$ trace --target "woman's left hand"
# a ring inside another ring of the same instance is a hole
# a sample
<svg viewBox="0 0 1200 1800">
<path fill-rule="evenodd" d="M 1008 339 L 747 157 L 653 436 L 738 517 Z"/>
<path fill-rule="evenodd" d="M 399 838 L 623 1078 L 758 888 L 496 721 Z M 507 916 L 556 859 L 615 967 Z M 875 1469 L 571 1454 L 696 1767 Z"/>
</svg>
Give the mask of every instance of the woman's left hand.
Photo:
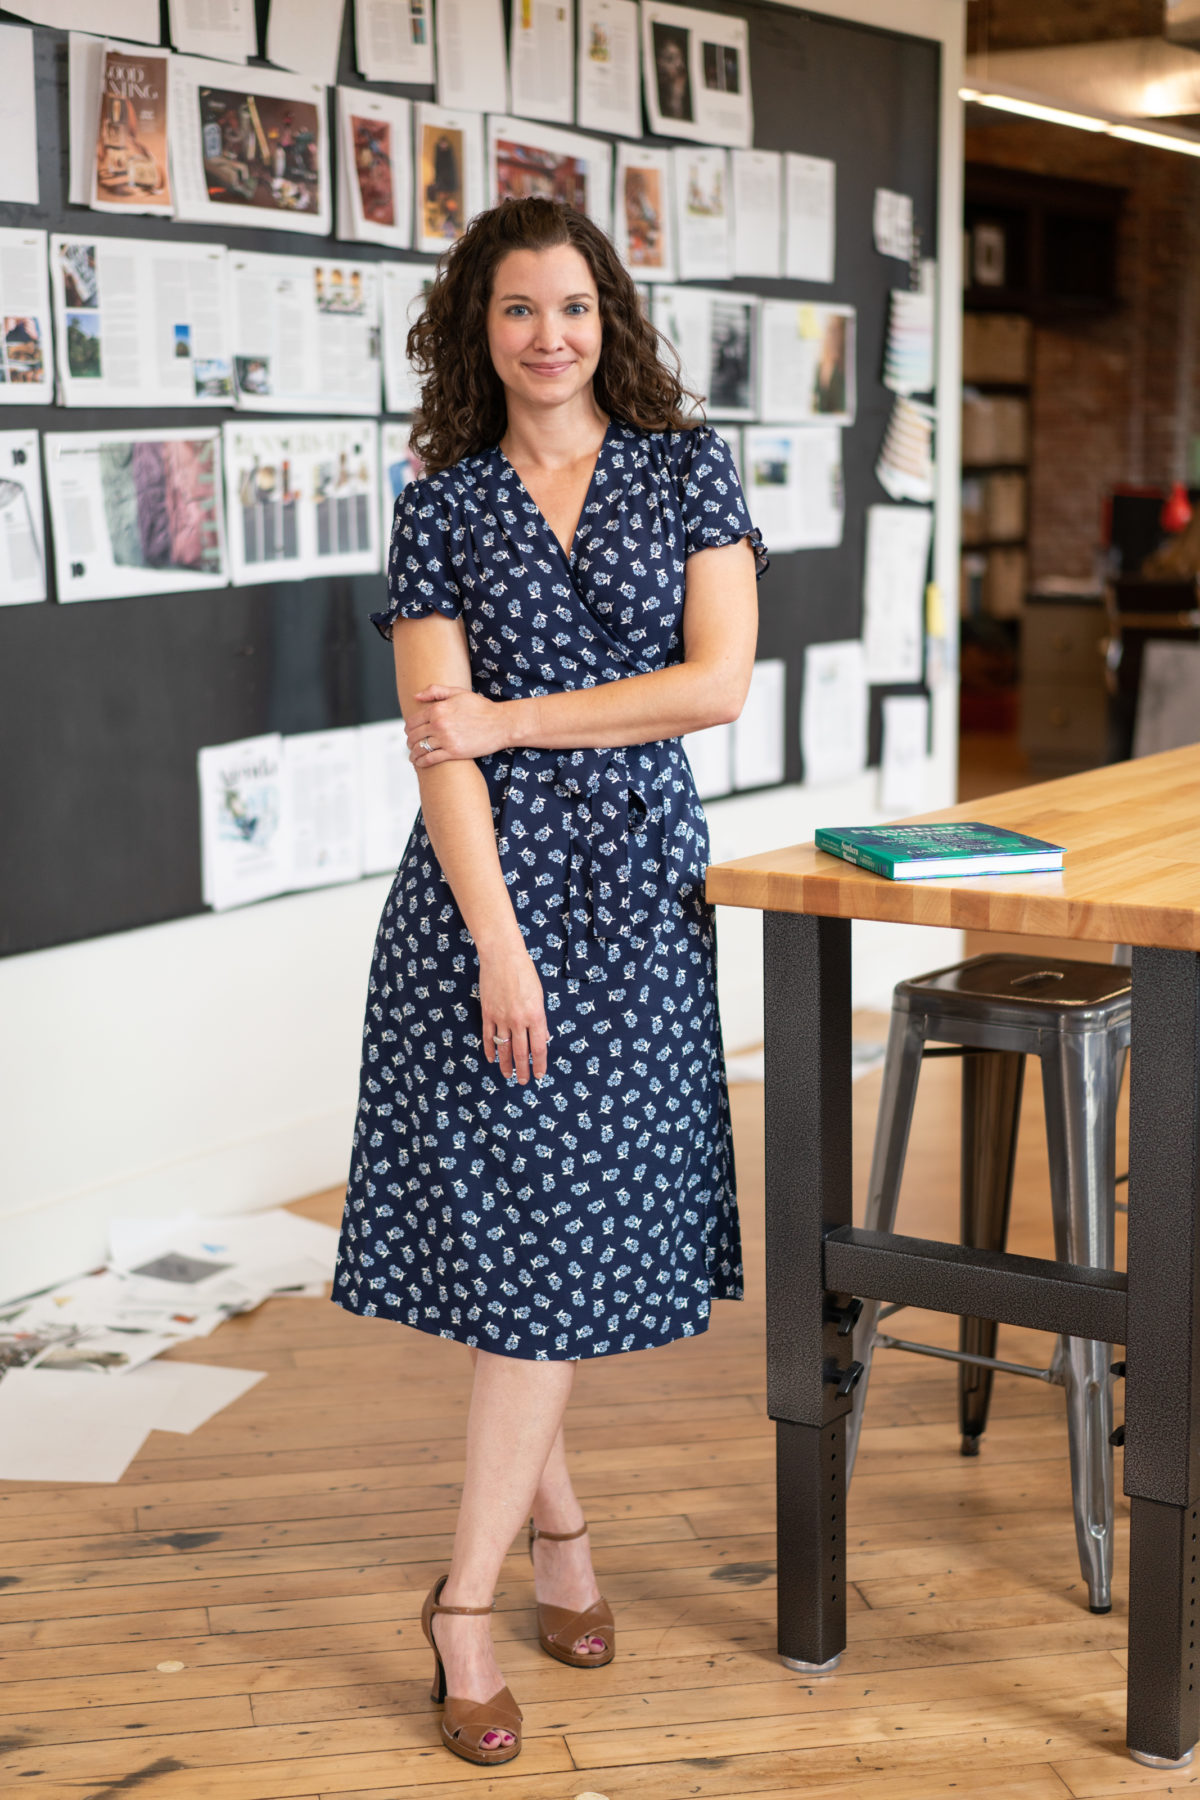
<svg viewBox="0 0 1200 1800">
<path fill-rule="evenodd" d="M 492 753 L 506 746 L 507 738 L 503 723 L 503 703 L 493 701 L 469 688 L 433 685 L 414 694 L 419 711 L 406 728 L 410 759 L 416 768 L 426 768 L 448 760 L 473 760 Z M 421 739 L 427 739 L 433 747 L 427 751 L 421 747 Z"/>
</svg>

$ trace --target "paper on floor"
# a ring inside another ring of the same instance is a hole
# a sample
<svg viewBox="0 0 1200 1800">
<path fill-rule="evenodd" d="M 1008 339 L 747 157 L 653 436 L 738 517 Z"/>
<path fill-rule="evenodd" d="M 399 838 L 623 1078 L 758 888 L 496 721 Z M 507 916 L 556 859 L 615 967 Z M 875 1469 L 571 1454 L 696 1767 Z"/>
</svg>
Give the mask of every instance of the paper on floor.
<svg viewBox="0 0 1200 1800">
<path fill-rule="evenodd" d="M 165 1403 L 155 1428 L 186 1434 L 192 1432 L 265 1378 L 265 1372 L 171 1361 L 149 1363 L 135 1371 L 128 1380 L 156 1391 L 173 1390 Z"/>
<path fill-rule="evenodd" d="M 98 1380 L 95 1374 L 19 1368 L 10 1370 L 0 1384 L 0 1479 L 48 1482 L 115 1482 L 120 1478 L 162 1416 L 173 1411 L 178 1386 L 165 1377 L 152 1382 Z"/>
</svg>

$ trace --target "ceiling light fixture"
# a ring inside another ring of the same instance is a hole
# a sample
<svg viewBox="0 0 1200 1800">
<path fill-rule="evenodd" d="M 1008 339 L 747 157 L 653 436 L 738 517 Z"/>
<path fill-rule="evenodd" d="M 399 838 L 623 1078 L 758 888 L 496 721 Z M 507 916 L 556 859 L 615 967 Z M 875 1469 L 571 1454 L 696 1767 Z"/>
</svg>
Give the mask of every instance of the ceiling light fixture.
<svg viewBox="0 0 1200 1800">
<path fill-rule="evenodd" d="M 963 87 L 959 90 L 960 98 L 966 102 L 1041 121 L 1100 134 L 1154 148 L 1200 157 L 1200 135 L 1151 129 L 1055 107 L 1022 95 Z"/>
</svg>

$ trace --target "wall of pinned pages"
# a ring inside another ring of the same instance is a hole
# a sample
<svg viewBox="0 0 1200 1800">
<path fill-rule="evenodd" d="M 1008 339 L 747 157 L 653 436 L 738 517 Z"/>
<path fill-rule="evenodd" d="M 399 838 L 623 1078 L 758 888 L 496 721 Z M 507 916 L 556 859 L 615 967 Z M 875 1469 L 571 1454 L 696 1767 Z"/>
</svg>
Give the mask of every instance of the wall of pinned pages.
<svg viewBox="0 0 1200 1800">
<path fill-rule="evenodd" d="M 375 633 L 394 499 L 415 473 L 407 426 L 417 399 L 405 338 L 438 256 L 478 208 L 505 194 L 548 193 L 585 206 L 611 234 L 715 426 L 729 440 L 774 563 L 761 585 L 758 658 L 743 718 L 686 740 L 719 860 L 848 819 L 862 824 L 952 798 L 954 675 L 935 591 L 954 579 L 955 335 L 934 326 L 956 304 L 959 9 L 943 0 L 825 0 L 813 6 L 609 0 L 510 7 L 485 0 L 305 0 L 319 31 L 288 33 L 286 1 L 221 8 L 170 0 L 168 46 L 152 0 L 38 0 L 36 27 L 5 26 L 5 66 L 34 87 L 0 114 L 0 408 L 0 553 L 0 810 L 19 825 L 0 877 L 0 1010 L 26 1069 L 77 983 L 128 1008 L 138 967 L 213 1022 L 187 1048 L 188 1120 L 161 1089 L 156 1047 L 176 1032 L 165 999 L 128 1018 L 120 1091 L 156 1095 L 144 1167 L 130 1168 L 110 1123 L 125 1103 L 98 1085 L 95 1114 L 49 1170 L 30 1143 L 10 1145 L 9 1185 L 31 1212 L 104 1186 L 147 1204 L 145 1168 L 171 1165 L 177 1191 L 200 1193 L 218 1168 L 231 1207 L 287 1196 L 341 1173 L 365 958 L 387 875 L 404 847 L 416 799 L 397 718 L 391 659 Z M 731 1046 L 760 1036 L 755 919 L 722 914 L 722 1012 Z M 859 1001 L 880 1001 L 911 958 L 902 936 L 880 927 L 858 955 Z M 245 995 L 279 1009 L 283 970 L 304 965 L 310 1002 L 283 1027 L 289 1049 L 276 1069 L 279 1024 L 245 1027 Z M 235 1119 L 203 1073 L 215 1059 L 260 1100 Z M 250 804 L 259 767 L 273 767 L 277 804 Z M 230 1133 L 256 1149 L 221 1160 Z M 219 1018 L 239 1019 L 236 1051 Z"/>
</svg>

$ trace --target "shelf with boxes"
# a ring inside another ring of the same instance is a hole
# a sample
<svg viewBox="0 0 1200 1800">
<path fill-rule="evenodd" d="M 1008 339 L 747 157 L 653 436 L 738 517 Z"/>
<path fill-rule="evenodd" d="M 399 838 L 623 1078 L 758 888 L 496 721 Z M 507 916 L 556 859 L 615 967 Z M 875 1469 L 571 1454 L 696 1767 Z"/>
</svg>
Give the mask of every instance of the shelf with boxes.
<svg viewBox="0 0 1200 1800">
<path fill-rule="evenodd" d="M 1032 331 L 1029 319 L 1021 315 L 967 312 L 963 319 L 962 512 L 961 518 L 962 558 L 961 608 L 965 617 L 1011 620 L 1021 616 L 1028 577 L 1027 539 L 1030 449 L 1030 390 Z"/>
</svg>

